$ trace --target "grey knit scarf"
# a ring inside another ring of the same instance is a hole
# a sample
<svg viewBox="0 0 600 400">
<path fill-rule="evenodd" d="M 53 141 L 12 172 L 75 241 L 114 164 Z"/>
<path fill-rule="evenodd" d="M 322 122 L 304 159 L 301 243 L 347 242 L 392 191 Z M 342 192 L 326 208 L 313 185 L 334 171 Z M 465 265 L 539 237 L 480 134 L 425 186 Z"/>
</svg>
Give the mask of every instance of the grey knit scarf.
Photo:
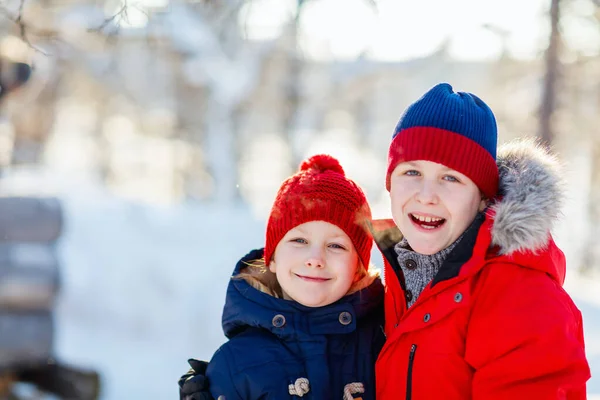
<svg viewBox="0 0 600 400">
<path fill-rule="evenodd" d="M 446 248 L 432 255 L 423 255 L 412 250 L 405 238 L 395 245 L 394 249 L 397 254 L 397 258 L 404 275 L 406 287 L 406 293 L 407 306 L 411 307 L 424 289 L 433 279 L 438 272 L 444 261 L 449 254 L 461 239 L 462 235 L 456 241 Z"/>
</svg>

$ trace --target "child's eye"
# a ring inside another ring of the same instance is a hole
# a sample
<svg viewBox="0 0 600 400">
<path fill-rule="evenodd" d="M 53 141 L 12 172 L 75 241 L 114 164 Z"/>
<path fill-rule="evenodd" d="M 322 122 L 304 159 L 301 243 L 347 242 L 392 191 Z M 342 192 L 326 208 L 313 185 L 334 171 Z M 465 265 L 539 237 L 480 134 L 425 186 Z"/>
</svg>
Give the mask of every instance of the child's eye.
<svg viewBox="0 0 600 400">
<path fill-rule="evenodd" d="M 452 182 L 460 182 L 457 178 L 451 175 L 446 175 L 442 178 L 445 180 Z"/>
<path fill-rule="evenodd" d="M 347 250 L 346 249 L 343 245 L 342 245 L 335 243 L 333 243 L 328 246 L 335 249 Z"/>
<path fill-rule="evenodd" d="M 404 175 L 413 176 L 418 176 L 419 174 L 419 172 L 415 170 L 408 170 L 404 172 Z"/>
<path fill-rule="evenodd" d="M 302 238 L 295 238 L 289 241 L 292 242 L 302 244 L 306 244 L 308 243 L 306 239 Z"/>
</svg>

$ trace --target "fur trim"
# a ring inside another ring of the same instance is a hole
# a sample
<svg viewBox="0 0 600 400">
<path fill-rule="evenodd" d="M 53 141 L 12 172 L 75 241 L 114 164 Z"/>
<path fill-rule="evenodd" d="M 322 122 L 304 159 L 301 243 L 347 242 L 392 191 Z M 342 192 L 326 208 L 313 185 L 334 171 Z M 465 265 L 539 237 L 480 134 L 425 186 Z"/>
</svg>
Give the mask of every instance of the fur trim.
<svg viewBox="0 0 600 400">
<path fill-rule="evenodd" d="M 561 166 L 557 158 L 533 140 L 518 140 L 500 146 L 498 150 L 497 162 L 500 177 L 498 201 L 490 206 L 495 212 L 495 216 L 492 231 L 492 244 L 500 247 L 500 254 L 508 254 L 519 251 L 530 251 L 534 252 L 544 249 L 548 244 L 550 232 L 561 211 L 564 195 Z"/>
</svg>

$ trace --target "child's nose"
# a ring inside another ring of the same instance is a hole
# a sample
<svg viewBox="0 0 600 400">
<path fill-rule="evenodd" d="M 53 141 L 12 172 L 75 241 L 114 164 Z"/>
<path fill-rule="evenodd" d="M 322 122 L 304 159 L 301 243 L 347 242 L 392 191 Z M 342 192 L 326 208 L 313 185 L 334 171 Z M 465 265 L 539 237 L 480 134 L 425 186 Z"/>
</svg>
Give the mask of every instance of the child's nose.
<svg viewBox="0 0 600 400">
<path fill-rule="evenodd" d="M 311 253 L 306 261 L 306 266 L 310 267 L 319 268 L 323 267 L 323 262 L 322 251 L 319 249 L 312 249 Z"/>
<path fill-rule="evenodd" d="M 435 204 L 438 198 L 437 195 L 436 187 L 435 183 L 427 181 L 423 181 L 418 190 L 416 194 L 416 199 L 420 202 L 424 204 Z"/>
</svg>

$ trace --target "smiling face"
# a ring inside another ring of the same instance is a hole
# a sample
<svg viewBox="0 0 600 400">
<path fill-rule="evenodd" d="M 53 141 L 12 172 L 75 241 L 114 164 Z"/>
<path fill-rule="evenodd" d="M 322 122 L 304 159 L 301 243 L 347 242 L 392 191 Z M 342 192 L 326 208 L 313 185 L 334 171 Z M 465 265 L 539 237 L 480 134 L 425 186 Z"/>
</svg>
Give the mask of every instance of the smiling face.
<svg viewBox="0 0 600 400">
<path fill-rule="evenodd" d="M 297 226 L 288 231 L 276 247 L 273 260 L 269 265 L 269 269 L 275 274 L 284 294 L 284 298 L 291 299 L 308 307 L 318 307 L 331 304 L 343 297 L 349 290 L 355 279 L 359 261 L 358 255 L 348 235 L 338 227 L 325 221 L 311 221 Z"/>
<path fill-rule="evenodd" d="M 443 165 L 428 161 L 419 160 L 399 163 L 391 175 L 391 184 L 390 193 L 393 219 L 413 250 L 419 253 L 428 255 L 437 253 L 449 246 L 456 241 L 473 221 L 478 211 L 482 211 L 485 207 L 486 203 L 483 199 L 477 186 L 466 176 Z"/>
</svg>

